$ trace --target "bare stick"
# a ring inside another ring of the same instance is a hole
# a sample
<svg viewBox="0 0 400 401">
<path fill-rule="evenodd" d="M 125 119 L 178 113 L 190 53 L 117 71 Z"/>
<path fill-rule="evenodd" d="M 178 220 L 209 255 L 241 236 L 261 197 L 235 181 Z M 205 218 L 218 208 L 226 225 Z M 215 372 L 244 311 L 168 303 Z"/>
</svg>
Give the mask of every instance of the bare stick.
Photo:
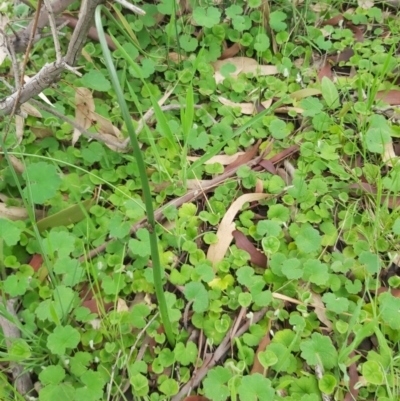
<svg viewBox="0 0 400 401">
<path fill-rule="evenodd" d="M 0 116 L 10 114 L 15 104 L 20 104 L 24 103 L 40 93 L 51 85 L 59 80 L 61 74 L 65 69 L 67 65 L 73 67 L 76 63 L 82 49 L 92 22 L 96 7 L 104 1 L 102 0 L 83 0 L 80 15 L 77 26 L 73 33 L 66 56 L 59 62 L 54 62 L 46 65 L 28 82 L 23 86 L 20 92 L 14 93 L 2 101 L 0 101 Z"/>
<path fill-rule="evenodd" d="M 48 12 L 47 12 L 45 7 L 42 7 L 38 12 L 40 13 L 39 18 L 37 22 L 37 27 L 33 30 L 34 25 L 33 21 L 23 30 L 16 35 L 13 39 L 14 40 L 15 52 L 20 53 L 25 52 L 31 32 L 33 32 L 35 41 L 40 40 L 41 36 L 37 34 L 37 30 L 44 28 L 48 24 L 49 18 Z M 54 15 L 56 15 L 62 12 L 71 4 L 76 0 L 55 0 L 51 3 L 52 5 L 52 11 Z"/>
<path fill-rule="evenodd" d="M 49 23 L 53 38 L 54 42 L 55 49 L 56 55 L 56 60 L 59 64 L 61 61 L 62 56 L 61 53 L 61 49 L 58 37 L 58 32 L 56 24 L 54 15 L 52 9 L 52 5 L 50 1 L 51 0 L 44 0 L 44 2 L 48 15 Z"/>
<path fill-rule="evenodd" d="M 178 401 L 182 400 L 185 396 L 189 395 L 190 390 L 197 387 L 201 381 L 206 375 L 208 371 L 216 365 L 216 364 L 229 349 L 230 345 L 232 339 L 240 336 L 246 332 L 252 324 L 255 324 L 264 317 L 268 309 L 269 308 L 264 308 L 259 311 L 255 312 L 252 320 L 248 319 L 236 333 L 234 325 L 227 334 L 222 342 L 215 351 L 214 354 L 205 359 L 202 366 L 198 371 L 197 374 L 180 389 L 179 393 L 172 398 L 171 401 Z"/>
</svg>

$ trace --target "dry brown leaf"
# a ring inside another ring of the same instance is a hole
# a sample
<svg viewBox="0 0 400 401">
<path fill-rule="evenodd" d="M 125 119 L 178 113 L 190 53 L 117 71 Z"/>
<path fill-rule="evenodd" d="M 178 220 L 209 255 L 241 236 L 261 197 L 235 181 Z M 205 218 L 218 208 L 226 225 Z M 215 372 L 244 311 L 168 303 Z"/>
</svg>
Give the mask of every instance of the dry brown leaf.
<svg viewBox="0 0 400 401">
<path fill-rule="evenodd" d="M 342 51 L 333 55 L 328 57 L 327 62 L 331 61 L 332 63 L 337 64 L 341 62 L 346 62 L 354 55 L 354 51 L 352 48 L 348 47 L 349 48 L 346 48 Z"/>
<path fill-rule="evenodd" d="M 258 178 L 257 177 L 255 188 L 255 192 L 258 193 L 262 193 L 264 190 L 264 181 Z"/>
<path fill-rule="evenodd" d="M 16 129 L 16 135 L 17 141 L 14 146 L 16 146 L 20 144 L 23 138 L 24 128 L 25 123 L 25 119 L 19 115 L 16 115 L 15 123 Z"/>
<path fill-rule="evenodd" d="M 181 61 L 186 60 L 187 58 L 186 56 L 178 54 L 179 53 L 174 52 L 170 52 L 168 55 L 168 59 L 177 64 Z"/>
<path fill-rule="evenodd" d="M 239 156 L 236 160 L 231 163 L 225 168 L 225 172 L 229 171 L 249 162 L 251 160 L 257 155 L 258 151 L 259 148 L 262 142 L 261 140 L 258 140 L 254 146 L 253 146 L 249 149 L 243 154 Z M 269 152 L 268 148 L 266 148 L 264 152 L 265 157 Z"/>
<path fill-rule="evenodd" d="M 358 371 L 356 362 L 353 362 L 348 368 L 348 374 L 350 378 L 349 382 L 349 386 L 348 386 L 350 391 L 345 395 L 344 401 L 350 401 L 357 400 L 359 391 L 359 387 L 357 384 L 359 383 L 360 379 L 359 374 L 358 376 Z M 349 359 L 352 360 L 355 356 L 355 352 L 353 351 L 349 354 Z"/>
<path fill-rule="evenodd" d="M 330 5 L 329 4 L 321 3 L 323 2 L 319 2 L 315 4 L 310 4 L 310 6 L 309 6 L 311 10 L 317 13 L 324 12 L 329 9 Z"/>
<path fill-rule="evenodd" d="M 222 260 L 224 257 L 233 239 L 233 232 L 235 229 L 234 219 L 237 214 L 245 203 L 264 199 L 270 196 L 269 194 L 250 193 L 241 196 L 233 202 L 227 211 L 220 224 L 217 233 L 218 242 L 211 245 L 208 250 L 207 257 L 213 264 Z"/>
<path fill-rule="evenodd" d="M 118 298 L 117 303 L 117 304 L 116 308 L 117 312 L 125 312 L 129 311 L 129 309 L 125 300 L 121 298 Z"/>
<path fill-rule="evenodd" d="M 270 335 L 271 323 L 271 319 L 268 319 L 268 324 L 266 328 L 264 337 L 261 340 L 258 346 L 255 356 L 253 365 L 251 370 L 251 374 L 259 373 L 263 375 L 265 375 L 265 369 L 261 363 L 258 357 L 260 352 L 264 352 L 269 344 L 270 344 Z"/>
<path fill-rule="evenodd" d="M 25 171 L 25 166 L 17 157 L 13 155 L 9 155 L 10 161 L 12 165 L 13 166 L 15 171 L 21 174 Z"/>
<path fill-rule="evenodd" d="M 240 44 L 237 42 L 236 41 L 233 45 L 224 49 L 220 57 L 219 56 L 219 60 L 223 60 L 236 56 L 236 54 L 238 54 L 241 48 Z"/>
<path fill-rule="evenodd" d="M 369 9 L 373 7 L 374 5 L 374 1 L 372 0 L 358 0 L 357 2 L 359 7 L 365 9 Z"/>
<path fill-rule="evenodd" d="M 269 65 L 259 65 L 257 61 L 251 58 L 245 57 L 234 57 L 223 60 L 219 60 L 213 64 L 214 70 L 214 77 L 217 84 L 222 82 L 225 78 L 220 72 L 222 67 L 227 64 L 232 64 L 236 67 L 236 71 L 229 74 L 232 77 L 237 77 L 241 73 L 252 73 L 257 76 L 274 75 L 278 73 L 277 67 Z"/>
<path fill-rule="evenodd" d="M 18 220 L 24 220 L 28 218 L 29 216 L 27 211 L 24 207 L 8 206 L 4 203 L 0 201 L 0 218 L 4 218 L 15 221 Z M 42 211 L 36 210 L 35 209 L 35 214 L 38 219 L 43 213 Z"/>
<path fill-rule="evenodd" d="M 115 139 L 115 138 L 120 139 L 124 139 L 122 134 L 120 130 L 115 126 L 107 119 L 101 115 L 95 112 L 94 111 L 91 115 L 92 121 L 96 122 L 97 125 L 97 129 L 100 134 L 104 134 L 109 135 Z"/>
<path fill-rule="evenodd" d="M 395 163 L 400 159 L 396 155 L 394 150 L 392 141 L 389 143 L 384 144 L 384 148 L 385 150 L 382 156 L 382 161 L 386 163 L 387 166 L 393 167 L 393 164 L 397 164 Z"/>
<path fill-rule="evenodd" d="M 268 99 L 266 100 L 261 102 L 261 105 L 266 109 L 267 109 L 272 105 L 273 99 Z"/>
<path fill-rule="evenodd" d="M 33 106 L 28 102 L 25 103 L 21 105 L 21 110 L 27 114 L 38 118 L 41 118 L 42 116 L 38 109 Z"/>
<path fill-rule="evenodd" d="M 318 77 L 319 81 L 323 81 L 322 80 L 325 76 L 331 80 L 333 80 L 332 66 L 328 60 L 326 60 L 318 72 Z"/>
<path fill-rule="evenodd" d="M 325 325 L 328 329 L 330 332 L 333 328 L 333 325 L 331 321 L 326 317 L 326 309 L 324 304 L 320 295 L 311 291 L 311 297 L 313 301 L 313 303 L 316 307 L 315 312 L 318 318 L 321 322 L 325 324 Z"/>
<path fill-rule="evenodd" d="M 228 106 L 236 108 L 240 108 L 241 112 L 246 115 L 252 115 L 256 113 L 256 108 L 254 103 L 237 103 L 233 102 L 228 99 L 224 98 L 226 97 L 219 96 L 218 99 L 222 104 Z"/>
<path fill-rule="evenodd" d="M 31 259 L 29 263 L 29 264 L 33 269 L 36 273 L 39 270 L 43 263 L 43 256 L 39 254 L 34 254 Z"/>
<path fill-rule="evenodd" d="M 305 110 L 299 107 L 287 106 L 283 106 L 276 109 L 275 108 L 275 113 L 287 114 L 288 112 L 293 111 L 299 114 L 302 114 L 304 111 Z"/>
<path fill-rule="evenodd" d="M 95 106 L 91 90 L 83 87 L 76 88 L 75 101 L 75 122 L 85 129 L 91 128 L 92 123 L 92 114 L 95 110 Z M 73 132 L 72 141 L 72 145 L 75 145 L 82 133 L 76 127 Z"/>
<path fill-rule="evenodd" d="M 205 162 L 204 163 L 204 164 L 208 164 L 219 163 L 222 165 L 228 165 L 232 163 L 240 156 L 246 153 L 244 152 L 238 152 L 232 155 L 218 155 L 214 156 L 210 159 Z M 201 157 L 193 156 L 188 156 L 187 158 L 188 160 L 193 162 L 199 159 Z"/>
<path fill-rule="evenodd" d="M 400 90 L 394 89 L 393 90 L 383 91 L 378 91 L 376 95 L 376 99 L 381 100 L 386 103 L 390 105 L 400 105 Z"/>
<path fill-rule="evenodd" d="M 39 127 L 30 127 L 31 130 L 37 138 L 42 139 L 44 138 L 53 136 L 53 130 L 52 132 L 51 128 Z"/>
<path fill-rule="evenodd" d="M 243 250 L 250 254 L 250 262 L 262 268 L 266 268 L 267 264 L 267 258 L 264 253 L 257 249 L 254 245 L 242 232 L 238 230 L 234 230 L 232 234 L 235 239 L 235 243 L 238 248 Z"/>
<path fill-rule="evenodd" d="M 306 88 L 294 92 L 290 94 L 290 96 L 292 99 L 299 100 L 312 96 L 317 96 L 322 94 L 321 90 L 320 89 L 310 88 Z"/>
<path fill-rule="evenodd" d="M 342 22 L 344 20 L 344 16 L 341 14 L 339 14 L 329 19 L 322 22 L 322 26 L 331 25 L 331 26 L 335 26 Z"/>
</svg>

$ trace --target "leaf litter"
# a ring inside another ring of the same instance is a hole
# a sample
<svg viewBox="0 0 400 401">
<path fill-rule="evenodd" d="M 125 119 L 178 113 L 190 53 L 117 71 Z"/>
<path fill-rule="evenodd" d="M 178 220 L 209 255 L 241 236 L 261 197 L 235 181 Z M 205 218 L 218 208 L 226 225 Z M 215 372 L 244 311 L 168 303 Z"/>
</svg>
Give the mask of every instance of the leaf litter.
<svg viewBox="0 0 400 401">
<path fill-rule="evenodd" d="M 333 343 L 339 351 L 353 340 L 360 326 L 371 321 L 370 302 L 382 311 L 393 306 L 376 299 L 368 280 L 385 283 L 379 290 L 398 298 L 397 268 L 391 277 L 386 268 L 377 267 L 376 255 L 388 265 L 387 248 L 397 251 L 398 222 L 397 171 L 398 143 L 395 123 L 374 126 L 373 113 L 395 111 L 399 99 L 394 76 L 377 77 L 386 84 L 375 83 L 370 100 L 365 95 L 366 80 L 362 82 L 363 90 L 353 84 L 361 67 L 352 61 L 358 51 L 368 45 L 370 27 L 361 16 L 379 20 L 379 9 L 370 1 L 358 1 L 359 11 L 344 7 L 332 17 L 323 1 L 312 5 L 320 35 L 314 44 L 314 75 L 302 81 L 292 79 L 282 95 L 287 67 L 277 66 L 259 49 L 265 60 L 236 55 L 245 54 L 243 45 L 223 43 L 221 56 L 213 64 L 216 87 L 213 100 L 217 105 L 197 108 L 195 129 L 209 118 L 204 111 L 214 118 L 205 129 L 219 140 L 217 128 L 225 135 L 231 125 L 242 124 L 286 95 L 285 102 L 217 154 L 212 155 L 196 178 L 178 177 L 172 183 L 167 180 L 175 157 L 170 149 L 159 147 L 160 155 L 170 152 L 168 163 L 159 166 L 154 160 L 154 150 L 142 135 L 143 150 L 149 155 L 149 173 L 161 200 L 155 216 L 159 224 L 170 218 L 176 224 L 162 226 L 166 229 L 164 242 L 170 245 L 164 250 L 170 293 L 170 311 L 181 321 L 175 290 L 179 293 L 192 281 L 209 290 L 211 295 L 225 294 L 200 325 L 191 303 L 185 305 L 185 327 L 192 332 L 182 339 L 188 345 L 188 336 L 198 344 L 197 362 L 186 372 L 178 362 L 184 381 L 168 367 L 148 363 L 149 357 L 162 359 L 163 328 L 148 330 L 137 354 L 136 362 L 144 362 L 145 369 L 131 377 L 125 389 L 135 388 L 135 380 L 147 376 L 154 389 L 162 389 L 172 400 L 205 401 L 204 394 L 212 393 L 203 379 L 207 376 L 215 379 L 227 372 L 237 380 L 245 381 L 246 373 L 235 375 L 243 362 L 247 370 L 270 378 L 282 396 L 297 396 L 295 390 L 308 376 L 315 377 L 317 387 L 304 394 L 328 399 L 333 392 L 341 399 L 371 398 L 370 387 L 384 392 L 384 386 L 367 370 L 369 358 L 377 358 L 383 363 L 377 346 L 372 350 L 356 347 L 340 367 L 341 373 L 325 368 L 308 354 L 295 351 L 297 336 L 311 349 L 324 353 L 320 346 Z M 120 245 L 119 241 L 107 239 L 103 231 L 98 239 L 91 242 L 89 252 L 78 253 L 81 263 L 104 263 L 103 252 L 115 270 L 106 274 L 112 296 L 107 298 L 103 287 L 81 287 L 81 302 L 93 313 L 100 313 L 99 305 L 104 304 L 113 318 L 130 315 L 131 298 L 123 298 L 129 290 L 115 278 L 123 271 L 120 261 L 128 264 L 129 274 L 138 274 L 132 288 L 140 284 L 150 291 L 148 277 L 140 272 L 151 267 L 151 259 L 137 270 L 129 270 L 130 265 L 143 263 L 128 252 L 109 252 Z M 87 89 L 77 87 L 75 119 L 84 128 L 96 127 L 100 135 L 122 141 L 121 125 L 95 113 L 94 98 L 98 95 Z M 122 200 L 110 196 L 105 203 L 85 204 L 84 209 L 97 216 L 99 225 L 112 224 L 104 216 L 127 206 Z M 282 51 L 282 31 L 279 27 L 279 10 L 272 9 L 266 19 L 277 18 L 268 28 L 274 52 Z M 275 362 L 265 370 L 257 356 L 264 351 L 289 363 L 281 370 Z M 104 166 L 113 158 L 95 160 L 94 165 L 129 192 L 128 177 L 118 181 Z M 190 149 L 186 159 L 190 162 L 201 160 L 204 145 L 181 142 Z M 253 103 L 247 101 L 242 84 L 248 85 L 252 78 L 264 91 L 254 88 L 259 100 Z M 386 341 L 396 343 L 396 335 L 387 328 L 394 323 L 382 314 L 378 323 L 385 331 Z M 133 236 L 141 229 L 147 229 L 146 220 L 132 218 L 127 231 Z M 68 225 L 65 217 L 52 210 L 53 221 L 45 229 Z M 180 135 L 175 105 L 162 111 L 172 113 L 168 123 Z M 179 387 L 170 391 L 154 383 L 161 378 L 179 382 Z M 77 204 L 70 209 L 63 209 L 81 216 L 68 222 L 80 229 L 85 213 L 78 214 Z M 196 18 L 196 38 L 207 32 L 207 21 Z M 300 232 L 308 232 L 318 243 L 295 241 Z M 168 58 L 178 64 L 191 58 L 171 51 Z M 368 222 L 369 215 L 387 240 L 381 242 Z M 76 129 L 69 141 L 79 149 L 83 139 Z M 291 268 L 294 259 L 303 267 L 300 281 Z M 363 319 L 354 324 L 355 308 L 364 304 Z M 336 301 L 329 308 L 320 294 L 334 294 Z M 172 92 L 158 102 L 176 102 L 180 94 Z M 307 369 L 307 375 L 291 364 L 288 355 Z M 154 113 L 147 102 L 148 116 L 139 123 L 148 124 Z M 350 308 L 343 310 L 339 300 L 348 297 Z M 362 377 L 357 370 L 356 355 L 364 366 Z M 337 41 L 339 49 L 329 48 L 326 40 Z M 285 374 L 292 376 L 293 386 L 285 383 Z M 363 149 L 364 158 L 359 158 L 355 149 Z M 351 103 L 350 113 L 341 108 L 347 103 Z M 174 236 L 166 230 L 184 230 Z M 267 239 L 271 247 L 262 247 L 263 239 Z M 206 344 L 196 339 L 205 337 L 211 342 Z M 334 373 L 337 384 L 328 383 Z M 136 213 L 127 207 L 121 213 Z M 217 279 L 224 287 L 212 286 Z M 95 346 L 82 344 L 86 351 Z M 61 205 L 49 203 L 56 211 Z M 347 156 L 357 163 L 347 164 Z M 229 385 L 219 383 L 225 392 Z M 102 330 L 100 319 L 95 330 Z M 182 15 L 192 10 L 185 6 Z M 371 100 L 371 108 L 362 105 Z M 14 288 L 5 287 L 9 295 Z M 31 116 L 42 118 L 31 110 Z M 233 114 L 237 107 L 241 116 Z"/>
</svg>

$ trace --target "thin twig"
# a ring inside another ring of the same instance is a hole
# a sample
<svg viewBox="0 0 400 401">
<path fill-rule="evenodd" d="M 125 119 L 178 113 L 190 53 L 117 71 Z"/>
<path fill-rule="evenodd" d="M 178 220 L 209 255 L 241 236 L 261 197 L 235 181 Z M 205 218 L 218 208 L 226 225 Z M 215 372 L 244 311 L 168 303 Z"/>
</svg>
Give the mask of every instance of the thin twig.
<svg viewBox="0 0 400 401">
<path fill-rule="evenodd" d="M 15 85 L 16 89 L 19 89 L 20 85 L 20 80 L 18 64 L 14 45 L 10 37 L 4 34 L 4 36 L 6 43 L 6 49 L 9 55 L 12 64 L 12 68 L 14 75 Z"/>
<path fill-rule="evenodd" d="M 52 5 L 49 0 L 44 0 L 44 2 L 48 15 L 49 23 L 53 38 L 56 55 L 56 60 L 59 64 L 60 63 L 62 58 L 61 51 L 60 43 L 58 37 L 58 32 L 56 24 L 54 15 L 52 9 Z"/>
<path fill-rule="evenodd" d="M 224 339 L 212 355 L 205 359 L 202 366 L 195 375 L 192 375 L 192 379 L 188 382 L 180 389 L 179 393 L 172 398 L 171 401 L 179 401 L 189 394 L 192 389 L 197 387 L 206 375 L 210 369 L 214 367 L 217 363 L 226 353 L 229 350 L 231 341 L 234 338 L 239 337 L 245 333 L 249 328 L 253 324 L 255 324 L 263 318 L 267 312 L 268 308 L 266 307 L 257 312 L 254 313 L 252 320 L 248 320 L 235 332 L 235 325 L 232 326 L 231 330 L 229 330 Z"/>
<path fill-rule="evenodd" d="M 112 385 L 112 383 L 114 379 L 115 374 L 116 366 L 119 361 L 119 357 L 120 357 L 122 351 L 120 350 L 119 350 L 117 355 L 115 361 L 114 365 L 113 365 L 111 370 L 110 381 L 107 386 L 107 401 L 109 401 L 111 397 Z"/>
<path fill-rule="evenodd" d="M 0 101 L 0 115 L 9 115 L 14 108 L 36 96 L 55 82 L 59 81 L 61 73 L 65 71 L 67 65 L 72 67 L 75 66 L 84 44 L 87 38 L 88 31 L 92 23 L 96 7 L 101 4 L 104 0 L 83 0 L 82 3 L 78 22 L 70 40 L 66 56 L 59 62 L 56 61 L 50 64 L 45 64 L 39 72 L 28 82 L 23 86 L 20 92 L 15 93 Z M 54 7 L 52 12 L 55 12 Z"/>
<path fill-rule="evenodd" d="M 27 48 L 25 53 L 20 76 L 18 81 L 16 81 L 17 91 L 8 121 L 4 131 L 3 137 L 3 141 L 5 142 L 10 128 L 12 119 L 16 112 L 19 102 L 21 95 L 22 87 L 24 80 L 24 76 L 29 54 L 32 47 L 39 17 L 40 14 L 39 9 L 43 0 L 38 0 L 38 9 L 36 13 L 31 33 L 30 34 Z M 15 54 L 13 54 L 15 48 L 13 44 L 11 44 L 10 49 L 11 54 L 14 59 Z M 17 71 L 14 72 L 17 74 Z"/>
</svg>

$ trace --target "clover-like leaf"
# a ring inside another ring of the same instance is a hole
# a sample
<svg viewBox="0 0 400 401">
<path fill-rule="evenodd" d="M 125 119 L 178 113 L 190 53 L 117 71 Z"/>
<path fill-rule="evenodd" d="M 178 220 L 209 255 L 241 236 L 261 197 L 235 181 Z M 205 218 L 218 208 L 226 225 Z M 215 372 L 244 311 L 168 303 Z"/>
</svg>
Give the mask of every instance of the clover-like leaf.
<svg viewBox="0 0 400 401">
<path fill-rule="evenodd" d="M 326 369 L 330 369 L 337 366 L 338 354 L 336 349 L 333 345 L 330 338 L 319 333 L 314 332 L 309 340 L 306 340 L 300 344 L 301 354 L 302 358 L 304 358 L 308 364 L 314 366 L 318 364 L 322 365 Z"/>
<path fill-rule="evenodd" d="M 318 231 L 309 224 L 303 224 L 300 229 L 295 239 L 295 242 L 299 250 L 305 253 L 311 253 L 319 251 L 321 247 L 321 241 L 322 239 Z"/>
<path fill-rule="evenodd" d="M 50 351 L 54 354 L 59 355 L 65 355 L 67 349 L 73 349 L 79 344 L 80 340 L 80 334 L 78 330 L 69 325 L 65 326 L 57 326 L 54 330 L 48 337 L 47 342 L 47 346 Z"/>
<path fill-rule="evenodd" d="M 103 388 L 106 382 L 105 378 L 100 372 L 96 372 L 91 370 L 87 370 L 80 378 L 84 385 L 84 386 L 76 389 L 76 399 L 79 400 L 92 401 L 96 401 L 102 399 L 103 395 Z"/>
<path fill-rule="evenodd" d="M 8 220 L 9 219 L 0 218 L 0 238 L 2 238 L 6 244 L 6 245 L 11 246 L 16 245 L 20 239 L 21 234 L 23 230 L 18 227 L 18 223 Z"/>
<path fill-rule="evenodd" d="M 230 393 L 227 385 L 226 384 L 231 377 L 231 373 L 228 369 L 218 366 L 208 371 L 207 376 L 203 382 L 203 385 L 206 397 L 207 397 L 214 401 L 225 401 L 228 397 Z"/>
<path fill-rule="evenodd" d="M 208 8 L 200 7 L 196 7 L 193 12 L 193 19 L 201 26 L 208 27 L 206 28 L 211 28 L 215 25 L 217 25 L 220 21 L 221 16 L 221 12 L 218 8 L 214 7 L 206 7 Z"/>
<path fill-rule="evenodd" d="M 259 373 L 256 373 L 251 375 L 245 376 L 242 379 L 240 384 L 238 388 L 238 392 L 241 400 L 256 401 L 273 400 L 275 392 L 271 385 L 271 381 Z"/>
<path fill-rule="evenodd" d="M 103 73 L 95 69 L 91 69 L 89 72 L 84 75 L 81 79 L 82 85 L 88 88 L 98 91 L 103 92 L 107 92 L 111 89 L 111 85 L 109 80 L 105 77 Z"/>
<path fill-rule="evenodd" d="M 39 377 L 40 382 L 44 385 L 51 384 L 59 384 L 65 377 L 65 369 L 59 365 L 50 365 L 40 372 Z"/>
<path fill-rule="evenodd" d="M 203 284 L 199 282 L 192 282 L 185 285 L 184 294 L 187 300 L 193 301 L 193 308 L 195 312 L 200 313 L 206 311 L 209 303 L 208 297 L 208 293 Z"/>
<path fill-rule="evenodd" d="M 52 401 L 56 400 L 71 401 L 76 401 L 75 394 L 75 389 L 71 383 L 60 383 L 58 384 L 51 384 L 42 388 L 39 392 L 39 401 Z"/>
<path fill-rule="evenodd" d="M 23 177 L 26 181 L 26 186 L 23 190 L 23 193 L 26 199 L 30 200 L 34 203 L 38 204 L 42 204 L 51 198 L 55 196 L 61 184 L 61 179 L 58 174 L 56 167 L 44 162 L 38 162 L 28 165 L 23 174 Z"/>
</svg>

